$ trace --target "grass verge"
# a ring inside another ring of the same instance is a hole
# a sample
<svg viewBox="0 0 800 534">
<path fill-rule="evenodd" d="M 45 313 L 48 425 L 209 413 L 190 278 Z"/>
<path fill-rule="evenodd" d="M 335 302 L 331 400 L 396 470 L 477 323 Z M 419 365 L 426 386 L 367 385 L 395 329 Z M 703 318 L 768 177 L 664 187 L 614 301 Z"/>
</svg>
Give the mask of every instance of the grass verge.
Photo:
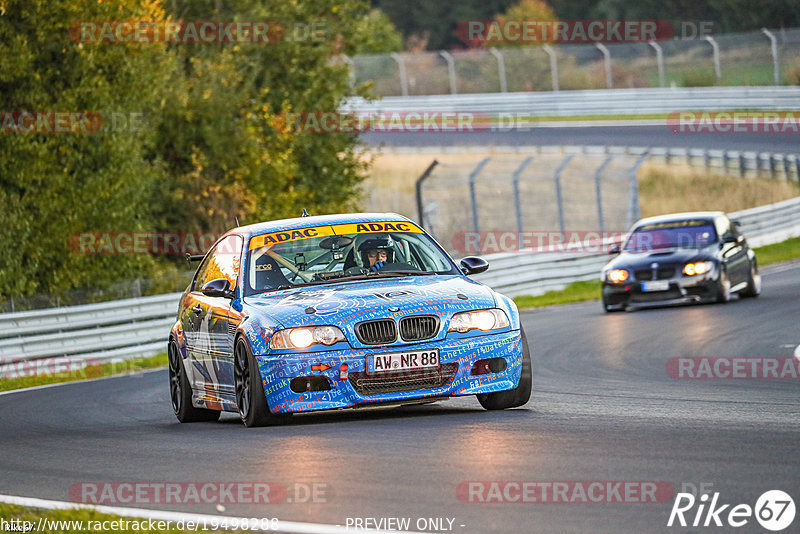
<svg viewBox="0 0 800 534">
<path fill-rule="evenodd" d="M 66 368 L 68 364 L 64 363 L 54 369 L 38 369 L 36 373 L 29 376 L 22 376 L 10 378 L 0 378 L 0 391 L 5 391 L 59 383 L 126 374 L 144 370 L 165 367 L 167 363 L 166 353 L 162 353 L 155 356 L 114 361 L 95 365 L 88 365 L 80 368 L 58 371 L 62 368 Z M 15 371 L 14 364 L 2 364 L 5 371 Z M 30 364 L 24 364 L 18 371 L 28 370 Z"/>
<path fill-rule="evenodd" d="M 535 296 L 519 296 L 514 298 L 515 304 L 522 310 L 581 301 L 599 300 L 601 285 L 600 280 L 591 280 L 572 283 L 562 290 L 549 291 L 541 295 Z M 754 249 L 760 267 L 783 261 L 800 258 L 800 237 L 787 240 L 776 244 L 759 247 Z"/>
<path fill-rule="evenodd" d="M 27 532 L 38 531 L 41 524 L 41 531 L 57 534 L 84 534 L 88 532 L 103 532 L 152 533 L 171 532 L 178 533 L 211 530 L 211 525 L 198 525 L 198 529 L 188 523 L 180 524 L 175 521 L 150 521 L 146 519 L 131 517 L 124 517 L 100 513 L 91 509 L 79 508 L 64 510 L 48 510 L 4 504 L 0 503 L 0 517 L 5 522 L 4 526 L 8 532 L 14 527 L 19 532 Z M 226 532 L 242 532 L 222 530 Z"/>
</svg>

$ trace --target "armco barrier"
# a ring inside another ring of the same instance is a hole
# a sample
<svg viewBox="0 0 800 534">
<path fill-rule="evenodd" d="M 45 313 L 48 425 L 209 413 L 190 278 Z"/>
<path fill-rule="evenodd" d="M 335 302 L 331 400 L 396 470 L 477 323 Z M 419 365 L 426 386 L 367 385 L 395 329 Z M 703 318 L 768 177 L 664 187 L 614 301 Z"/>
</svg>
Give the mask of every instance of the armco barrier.
<svg viewBox="0 0 800 534">
<path fill-rule="evenodd" d="M 343 110 L 362 113 L 373 112 L 409 112 L 413 111 L 440 112 L 473 112 L 484 113 L 492 117 L 526 117 L 659 114 L 686 111 L 762 110 L 779 111 L 794 111 L 800 109 L 800 86 L 777 86 L 755 87 L 742 87 L 652 88 L 542 92 L 495 93 L 392 97 L 388 97 L 375 101 L 368 101 L 360 97 L 352 97 L 342 106 Z"/>
<path fill-rule="evenodd" d="M 120 300 L 96 304 L 20 312 L 0 315 L 0 364 L 11 364 L 11 372 L 17 372 L 12 364 L 22 362 L 43 362 L 60 358 L 78 356 L 85 360 L 104 361 L 156 354 L 165 350 L 169 328 L 175 321 L 180 293 Z M 575 281 L 597 279 L 601 268 L 609 258 L 604 254 L 566 253 L 535 254 L 519 253 L 489 255 L 491 269 L 475 278 L 510 296 L 525 294 L 540 294 L 548 290 L 559 289 Z M 790 237 L 800 236 L 800 196 L 786 201 L 733 213 L 732 218 L 740 222 L 751 246 L 761 246 L 782 241 Z"/>
<path fill-rule="evenodd" d="M 153 355 L 166 350 L 166 341 L 170 326 L 175 322 L 180 293 L 126 299 L 94 304 L 4 314 L 0 314 L 0 376 L 18 372 L 20 362 L 34 362 L 45 364 L 49 360 L 66 357 L 79 356 L 85 360 L 103 362 L 133 357 Z"/>
</svg>

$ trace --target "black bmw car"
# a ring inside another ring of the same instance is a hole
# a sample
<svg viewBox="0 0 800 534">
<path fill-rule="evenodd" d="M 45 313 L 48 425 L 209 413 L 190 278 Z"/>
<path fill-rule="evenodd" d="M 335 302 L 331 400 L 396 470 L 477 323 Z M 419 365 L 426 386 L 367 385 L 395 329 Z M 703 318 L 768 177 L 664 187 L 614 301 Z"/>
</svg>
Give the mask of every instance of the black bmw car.
<svg viewBox="0 0 800 534">
<path fill-rule="evenodd" d="M 690 302 L 728 302 L 734 293 L 742 297 L 758 297 L 762 288 L 755 255 L 735 224 L 723 212 L 690 212 L 646 218 L 637 222 L 622 246 L 613 245 L 609 252 L 617 255 L 602 269 L 602 300 L 605 311 L 622 311 L 631 306 L 657 305 Z"/>
</svg>

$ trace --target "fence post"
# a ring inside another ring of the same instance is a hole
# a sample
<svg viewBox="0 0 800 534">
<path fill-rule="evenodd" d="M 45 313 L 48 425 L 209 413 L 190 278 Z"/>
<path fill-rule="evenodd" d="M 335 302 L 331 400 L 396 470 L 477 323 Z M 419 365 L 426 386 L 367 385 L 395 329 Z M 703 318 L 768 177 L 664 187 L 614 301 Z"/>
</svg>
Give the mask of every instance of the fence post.
<svg viewBox="0 0 800 534">
<path fill-rule="evenodd" d="M 527 157 L 513 173 L 512 176 L 513 188 L 515 203 L 516 220 L 518 233 L 518 240 L 521 239 L 523 228 L 523 223 L 519 187 L 519 177 L 524 171 L 533 159 L 533 156 Z"/>
<path fill-rule="evenodd" d="M 438 53 L 447 61 L 448 67 L 448 74 L 451 94 L 457 94 L 456 77 L 455 69 L 454 58 L 448 51 L 443 50 Z"/>
<path fill-rule="evenodd" d="M 775 35 L 770 31 L 766 28 L 762 28 L 762 32 L 770 39 L 772 56 L 773 60 L 773 67 L 774 81 L 776 86 L 781 85 L 780 78 L 780 70 L 778 52 L 777 39 Z"/>
<path fill-rule="evenodd" d="M 665 76 L 663 58 L 663 51 L 661 46 L 656 42 L 651 40 L 647 43 L 656 51 L 656 57 L 659 80 L 659 86 L 663 88 L 665 85 Z"/>
<path fill-rule="evenodd" d="M 603 54 L 606 79 L 606 84 L 608 89 L 613 89 L 613 81 L 611 65 L 611 57 L 610 52 L 604 44 L 600 43 L 596 43 L 595 47 Z"/>
<path fill-rule="evenodd" d="M 415 184 L 416 201 L 419 221 L 421 226 L 425 227 L 424 214 L 424 210 L 422 194 L 422 184 L 430 175 L 438 163 L 438 161 L 434 159 L 431 163 L 417 180 Z"/>
<path fill-rule="evenodd" d="M 507 85 L 505 65 L 504 58 L 502 54 L 498 49 L 494 48 L 490 48 L 489 51 L 496 59 L 498 64 L 498 75 L 500 83 L 500 89 L 502 93 L 507 93 Z"/>
<path fill-rule="evenodd" d="M 475 232 L 479 232 L 479 220 L 477 210 L 477 199 L 475 189 L 475 179 L 492 158 L 488 157 L 481 161 L 469 175 L 469 183 L 472 212 L 473 224 L 473 229 Z"/>
<path fill-rule="evenodd" d="M 628 228 L 632 226 L 634 222 L 641 218 L 641 212 L 639 203 L 638 184 L 637 178 L 638 172 L 641 167 L 650 156 L 649 151 L 646 151 L 636 162 L 630 173 L 629 188 L 629 204 L 626 225 Z"/>
<path fill-rule="evenodd" d="M 557 60 L 554 49 L 549 45 L 545 45 L 541 48 L 548 54 L 550 61 L 550 66 L 552 83 L 553 91 L 559 91 L 558 70 Z"/>
<path fill-rule="evenodd" d="M 713 58 L 715 73 L 717 84 L 721 84 L 721 68 L 720 59 L 719 48 L 718 44 L 712 36 L 705 36 L 704 39 L 709 42 L 712 47 L 713 54 Z"/>
<path fill-rule="evenodd" d="M 563 233 L 565 232 L 565 226 L 563 204 L 561 181 L 561 175 L 574 157 L 574 153 L 566 157 L 555 171 L 554 178 L 558 210 L 558 215 L 560 231 Z"/>
<path fill-rule="evenodd" d="M 349 80 L 350 88 L 354 89 L 356 81 L 355 70 L 355 64 L 353 60 L 348 56 L 344 54 L 339 55 L 348 66 L 349 70 Z"/>
<path fill-rule="evenodd" d="M 601 233 L 604 232 L 604 220 L 602 204 L 601 177 L 602 173 L 612 160 L 614 157 L 609 155 L 597 169 L 594 176 L 595 182 L 597 209 L 599 229 Z"/>
<path fill-rule="evenodd" d="M 398 66 L 399 73 L 401 85 L 401 92 L 402 96 L 406 97 L 409 95 L 408 86 L 408 82 L 404 59 L 403 56 L 395 52 L 394 52 L 389 55 L 394 59 Z"/>
</svg>

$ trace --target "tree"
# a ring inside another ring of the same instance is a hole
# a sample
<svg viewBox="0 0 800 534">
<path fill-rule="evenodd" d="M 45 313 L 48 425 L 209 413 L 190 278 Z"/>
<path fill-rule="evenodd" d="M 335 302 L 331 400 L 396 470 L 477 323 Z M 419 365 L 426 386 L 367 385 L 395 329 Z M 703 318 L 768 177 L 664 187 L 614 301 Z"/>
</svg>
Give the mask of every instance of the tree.
<svg viewBox="0 0 800 534">
<path fill-rule="evenodd" d="M 164 177 L 158 162 L 144 157 L 153 142 L 152 131 L 111 131 L 107 121 L 100 133 L 83 133 L 79 123 L 70 125 L 71 133 L 20 133 L 8 121 L 0 137 L 0 231 L 6 249 L 0 257 L 0 294 L 10 297 L 41 292 L 57 292 L 86 285 L 101 286 L 150 272 L 154 261 L 145 255 L 86 255 L 67 246 L 71 235 L 82 232 L 124 231 L 133 232 L 150 230 L 147 205 L 150 187 Z M 140 46 L 89 46 L 69 39 L 69 26 L 76 21 L 161 19 L 165 15 L 157 4 L 128 0 L 116 2 L 114 6 L 104 3 L 77 3 L 67 0 L 4 0 L 0 6 L 0 108 L 9 120 L 25 111 L 45 117 L 54 112 L 87 112 L 91 118 L 101 114 L 108 120 L 112 111 L 128 116 L 158 108 L 161 90 L 174 73 L 174 60 L 163 45 Z"/>
</svg>

